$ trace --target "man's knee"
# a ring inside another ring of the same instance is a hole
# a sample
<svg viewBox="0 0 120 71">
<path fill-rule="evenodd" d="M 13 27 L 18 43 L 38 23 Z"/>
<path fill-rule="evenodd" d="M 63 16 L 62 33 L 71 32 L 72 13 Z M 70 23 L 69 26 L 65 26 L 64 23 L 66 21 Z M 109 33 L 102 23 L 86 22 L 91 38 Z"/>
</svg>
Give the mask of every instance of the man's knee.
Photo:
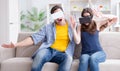
<svg viewBox="0 0 120 71">
<path fill-rule="evenodd" d="M 64 62 L 65 61 L 69 63 L 72 63 L 73 59 L 72 56 L 66 54 Z"/>
<path fill-rule="evenodd" d="M 49 57 L 51 57 L 48 49 L 41 49 L 35 56 L 33 60 L 33 66 L 35 66 L 35 67 L 39 65 L 39 64 L 43 64 L 45 62 L 49 59 L 51 58 Z"/>
</svg>

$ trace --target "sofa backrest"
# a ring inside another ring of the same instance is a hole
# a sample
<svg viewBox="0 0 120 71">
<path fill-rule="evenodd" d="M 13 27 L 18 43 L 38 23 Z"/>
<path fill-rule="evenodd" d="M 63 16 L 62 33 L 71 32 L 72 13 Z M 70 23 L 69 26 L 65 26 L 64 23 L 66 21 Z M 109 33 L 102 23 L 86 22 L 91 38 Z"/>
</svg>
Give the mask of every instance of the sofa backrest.
<svg viewBox="0 0 120 71">
<path fill-rule="evenodd" d="M 116 32 L 101 32 L 100 35 L 100 41 L 101 45 L 106 53 L 107 54 L 107 58 L 110 59 L 120 59 L 120 33 Z M 34 45 L 26 47 L 16 48 L 16 56 L 19 57 L 31 57 L 34 52 L 38 49 L 41 43 L 37 44 L 39 45 Z M 75 50 L 74 57 L 75 59 L 80 57 L 81 45 L 76 45 Z M 18 40 L 19 41 L 20 41 L 31 35 L 33 33 L 19 33 Z"/>
<path fill-rule="evenodd" d="M 100 35 L 100 41 L 101 45 L 106 53 L 107 54 L 107 58 L 110 59 L 120 59 L 120 32 L 101 32 Z"/>
<path fill-rule="evenodd" d="M 100 32 L 100 36 L 99 34 L 100 37 L 99 38 L 101 46 L 105 52 L 107 56 L 107 59 L 120 59 L 120 32 Z M 75 49 L 74 58 L 77 59 L 81 56 L 80 55 L 79 53 L 81 52 L 82 47 L 80 45 L 76 45 Z"/>
<path fill-rule="evenodd" d="M 39 48 L 41 43 L 39 43 L 39 44 L 25 47 L 20 47 L 16 48 L 16 57 L 31 57 L 34 52 Z M 23 33 L 24 32 L 20 33 L 19 32 L 18 38 L 18 42 L 23 40 L 28 37 L 32 34 L 34 33 L 25 33 L 27 32 Z"/>
</svg>

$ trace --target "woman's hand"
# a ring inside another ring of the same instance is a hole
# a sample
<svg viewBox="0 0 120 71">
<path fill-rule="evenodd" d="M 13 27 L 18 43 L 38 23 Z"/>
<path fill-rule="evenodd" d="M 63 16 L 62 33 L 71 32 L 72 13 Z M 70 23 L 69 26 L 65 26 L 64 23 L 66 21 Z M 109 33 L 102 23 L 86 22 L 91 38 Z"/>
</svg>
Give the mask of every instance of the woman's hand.
<svg viewBox="0 0 120 71">
<path fill-rule="evenodd" d="M 101 10 L 97 9 L 99 10 L 93 9 L 93 12 L 94 16 L 95 16 L 99 18 L 103 17 L 103 13 L 99 11 Z"/>
<path fill-rule="evenodd" d="M 117 17 L 113 17 L 115 18 L 109 19 L 109 22 L 108 26 L 109 26 L 116 23 L 117 21 Z"/>
<path fill-rule="evenodd" d="M 15 44 L 12 43 L 12 42 L 9 44 L 2 44 L 2 47 L 7 48 L 15 48 Z"/>
</svg>

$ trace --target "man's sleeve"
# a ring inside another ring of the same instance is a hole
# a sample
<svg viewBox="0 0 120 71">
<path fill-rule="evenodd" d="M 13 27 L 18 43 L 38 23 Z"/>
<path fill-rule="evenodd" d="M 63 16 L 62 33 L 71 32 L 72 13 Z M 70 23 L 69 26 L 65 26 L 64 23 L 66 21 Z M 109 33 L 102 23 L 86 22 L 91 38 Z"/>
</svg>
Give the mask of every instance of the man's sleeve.
<svg viewBox="0 0 120 71">
<path fill-rule="evenodd" d="M 45 32 L 46 34 L 46 26 L 45 26 L 41 28 L 39 32 L 32 34 L 31 36 L 35 45 L 40 42 L 44 39 L 45 39 L 45 34 L 46 36 Z"/>
</svg>

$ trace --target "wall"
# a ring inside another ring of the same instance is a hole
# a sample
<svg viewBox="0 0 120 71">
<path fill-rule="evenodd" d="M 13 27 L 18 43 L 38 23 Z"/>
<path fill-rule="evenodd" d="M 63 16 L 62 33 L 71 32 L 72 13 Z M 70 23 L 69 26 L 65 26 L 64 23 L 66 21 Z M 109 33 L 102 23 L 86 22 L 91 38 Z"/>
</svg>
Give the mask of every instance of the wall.
<svg viewBox="0 0 120 71">
<path fill-rule="evenodd" d="M 18 8 L 19 10 L 18 5 L 18 0 L 8 0 L 9 2 L 9 38 L 10 42 L 15 42 L 13 43 L 17 42 L 17 40 L 19 29 L 19 25 L 20 27 L 19 22 L 19 13 Z"/>
<path fill-rule="evenodd" d="M 8 7 L 9 3 L 8 5 L 8 0 L 0 0 L 0 44 L 4 42 L 8 42 L 9 40 L 9 31 L 8 33 L 9 29 L 9 24 L 8 19 L 9 21 L 9 14 L 8 16 L 9 10 L 8 12 Z"/>
<path fill-rule="evenodd" d="M 66 13 L 69 13 L 70 10 L 69 7 L 70 9 L 69 4 L 69 0 L 54 0 L 48 1 L 50 0 L 43 0 L 45 1 L 41 0 L 19 0 L 20 6 L 21 4 L 20 9 L 23 10 L 30 9 L 32 7 L 37 7 L 40 11 L 42 9 L 46 9 L 47 11 L 47 8 L 48 4 L 53 3 L 63 3 L 64 9 Z M 120 0 L 111 0 L 111 13 L 116 15 L 116 3 L 120 1 Z"/>
<path fill-rule="evenodd" d="M 62 3 L 64 5 L 64 9 L 67 14 L 69 11 L 69 0 L 50 0 L 52 1 L 46 0 L 17 0 L 20 2 L 16 3 L 18 1 L 14 2 L 13 0 L 11 1 L 10 1 L 11 3 L 10 4 L 13 2 L 13 4 L 12 7 L 11 6 L 9 6 L 10 7 L 13 9 L 11 10 L 10 11 L 10 15 L 9 15 L 8 11 L 9 13 L 9 11 L 8 6 L 9 5 L 8 0 L 0 0 L 0 44 L 3 42 L 8 42 L 9 40 L 9 34 L 11 39 L 12 38 L 11 40 L 10 38 L 10 41 L 17 41 L 16 38 L 15 39 L 13 36 L 14 34 L 15 36 L 16 37 L 18 36 L 16 35 L 15 34 L 15 33 L 17 33 L 20 31 L 19 18 L 17 14 L 16 17 L 14 16 L 13 15 L 20 12 L 16 12 L 18 11 L 17 8 L 17 6 L 20 11 L 20 9 L 24 10 L 29 9 L 34 6 L 35 7 L 37 7 L 39 9 L 46 9 L 47 11 L 47 4 L 56 3 Z M 116 3 L 120 1 L 120 0 L 111 0 L 111 13 L 116 15 Z M 15 25 L 9 26 L 9 23 L 14 22 L 12 21 L 16 20 Z M 11 19 L 8 17 L 11 16 L 12 16 Z M 12 30 L 13 34 L 10 33 Z M 11 27 L 15 29 L 13 29 L 11 30 Z M 21 4 L 23 5 L 20 6 L 20 4 Z M 18 29 L 19 31 L 17 31 Z M 18 4 L 19 3 L 19 6 Z"/>
<path fill-rule="evenodd" d="M 69 13 L 69 0 L 50 0 L 52 1 L 47 0 L 41 1 L 43 0 L 19 0 L 20 13 L 21 12 L 22 13 L 21 16 L 25 15 L 26 17 L 22 19 L 24 20 L 21 20 L 21 26 L 22 24 L 21 31 L 22 32 L 33 32 L 37 31 L 35 29 L 34 31 L 36 23 L 39 27 L 40 24 L 40 27 L 42 23 L 38 20 L 36 21 L 32 21 L 32 20 L 28 18 L 28 16 L 31 17 L 30 14 L 30 13 L 35 15 L 37 15 L 37 17 L 32 17 L 35 19 L 39 17 L 38 15 L 40 12 L 42 10 L 46 12 L 45 15 L 47 15 L 47 18 L 45 18 L 45 23 L 44 21 L 45 24 L 50 22 L 47 21 L 49 21 L 49 17 L 48 17 L 50 13 L 48 8 L 49 4 L 57 4 L 55 3 L 59 4 L 58 3 L 60 4 L 61 3 L 63 7 L 65 13 Z M 35 13 L 36 9 L 33 9 L 33 7 L 37 8 L 37 13 L 36 11 Z M 29 12 L 29 13 L 27 12 L 28 10 Z"/>
<path fill-rule="evenodd" d="M 116 9 L 117 2 L 120 2 L 120 0 L 111 0 L 111 13 L 116 15 L 116 11 L 117 7 Z"/>
<path fill-rule="evenodd" d="M 32 0 L 33 5 L 31 6 L 34 6 L 40 9 L 48 9 L 46 8 L 48 4 L 57 3 L 62 3 L 64 7 L 65 12 L 67 13 L 69 10 L 69 6 L 68 8 L 69 4 L 69 0 L 50 0 L 52 1 L 47 0 L 41 1 L 43 0 Z M 35 3 L 35 1 L 36 1 L 36 2 Z"/>
<path fill-rule="evenodd" d="M 117 16 L 117 3 L 120 2 L 120 0 L 111 0 L 111 14 L 113 14 Z M 115 29 L 116 25 L 117 27 L 118 21 L 117 24 L 112 25 L 111 28 L 112 31 L 116 31 L 116 27 Z"/>
<path fill-rule="evenodd" d="M 19 22 L 18 24 L 19 20 L 18 15 L 19 15 L 18 8 L 18 0 L 2 0 L 4 1 L 0 0 L 0 44 L 10 42 L 11 41 L 15 43 L 16 41 L 17 43 L 17 37 L 19 30 Z"/>
<path fill-rule="evenodd" d="M 31 8 L 32 7 L 37 7 L 38 9 L 39 10 L 44 9 L 48 10 L 47 9 L 48 4 L 57 3 L 62 3 L 64 7 L 65 12 L 68 13 L 69 11 L 69 6 L 68 8 L 69 4 L 69 0 L 54 0 L 48 1 L 50 0 L 43 0 L 45 1 L 41 0 L 19 0 L 19 6 L 20 4 L 19 8 L 20 6 L 20 10 L 27 10 Z"/>
</svg>

